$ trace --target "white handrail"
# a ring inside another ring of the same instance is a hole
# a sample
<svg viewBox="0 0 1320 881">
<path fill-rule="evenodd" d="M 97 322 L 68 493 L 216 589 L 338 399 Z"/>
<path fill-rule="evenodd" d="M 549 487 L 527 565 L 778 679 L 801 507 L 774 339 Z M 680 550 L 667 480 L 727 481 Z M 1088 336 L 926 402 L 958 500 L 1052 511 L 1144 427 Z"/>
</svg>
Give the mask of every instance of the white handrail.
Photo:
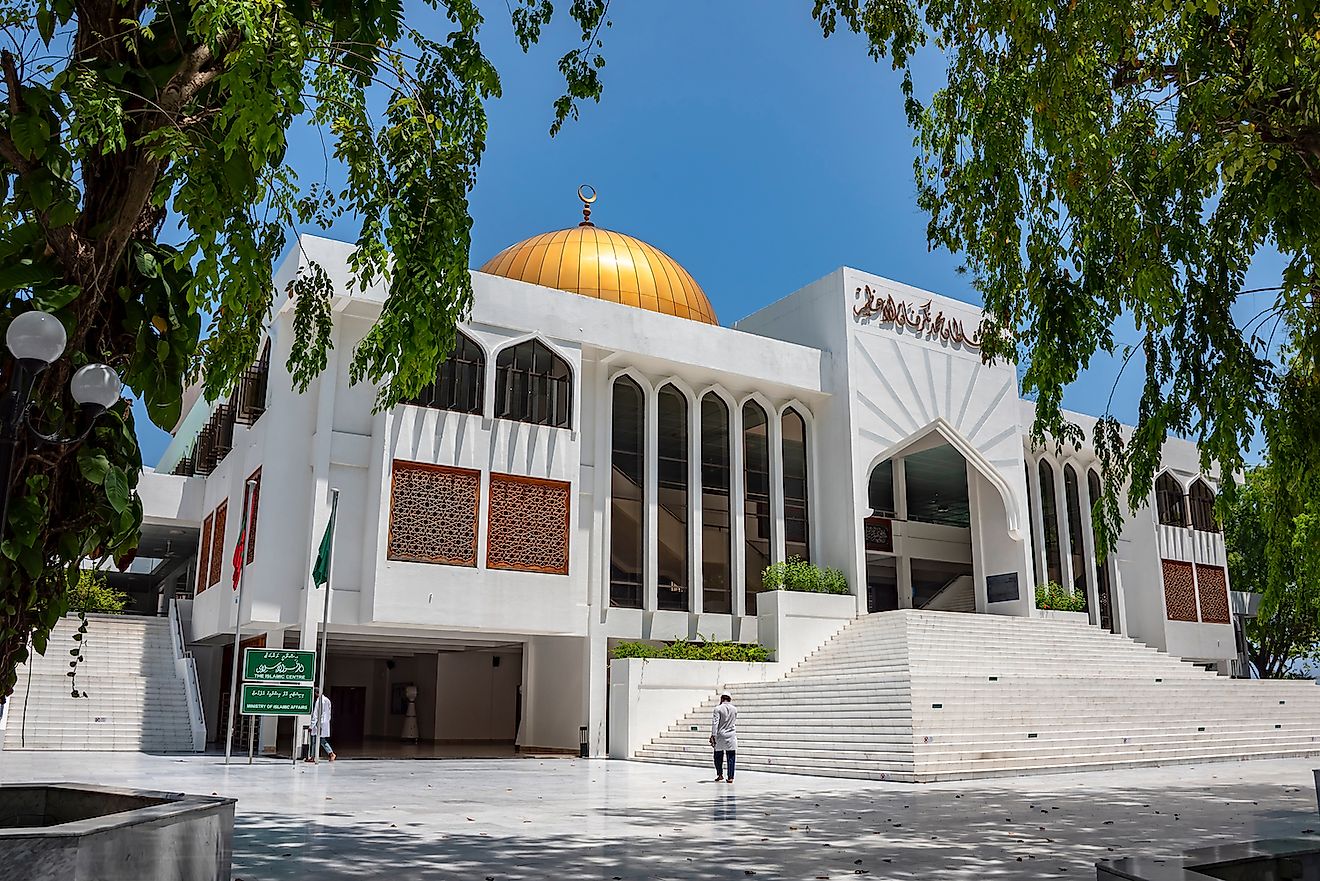
<svg viewBox="0 0 1320 881">
<path fill-rule="evenodd" d="M 175 660 L 176 674 L 184 680 L 194 751 L 201 752 L 205 750 L 206 728 L 195 659 L 187 649 L 183 634 L 181 618 L 178 612 L 177 600 L 171 598 L 169 605 L 169 617 Z"/>
</svg>

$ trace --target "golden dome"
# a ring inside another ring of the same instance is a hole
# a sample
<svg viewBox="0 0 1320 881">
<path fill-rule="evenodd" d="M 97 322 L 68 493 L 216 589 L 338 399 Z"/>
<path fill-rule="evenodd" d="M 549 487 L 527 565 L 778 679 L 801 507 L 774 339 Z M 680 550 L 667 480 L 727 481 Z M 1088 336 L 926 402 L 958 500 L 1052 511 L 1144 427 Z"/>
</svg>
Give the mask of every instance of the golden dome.
<svg viewBox="0 0 1320 881">
<path fill-rule="evenodd" d="M 678 262 L 652 245 L 628 235 L 596 227 L 590 221 L 590 203 L 595 200 L 594 190 L 589 198 L 581 193 L 585 218 L 579 226 L 533 236 L 503 250 L 481 266 L 481 272 L 716 325 L 719 321 L 702 289 Z"/>
</svg>

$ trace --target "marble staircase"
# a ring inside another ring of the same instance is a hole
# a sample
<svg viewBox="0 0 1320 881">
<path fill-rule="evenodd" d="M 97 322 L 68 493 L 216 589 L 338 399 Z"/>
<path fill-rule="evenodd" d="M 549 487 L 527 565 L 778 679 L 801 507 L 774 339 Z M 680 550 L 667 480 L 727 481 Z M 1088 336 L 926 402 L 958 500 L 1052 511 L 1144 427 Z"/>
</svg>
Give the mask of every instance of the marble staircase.
<svg viewBox="0 0 1320 881">
<path fill-rule="evenodd" d="M 1163 764 L 1320 754 L 1320 688 L 1311 682 L 1236 680 L 1216 675 L 1134 641 L 1085 624 L 1051 620 L 911 610 L 868 615 L 853 622 L 777 681 L 728 686 L 738 707 L 738 768 L 839 777 L 917 782 Z M 635 757 L 640 760 L 705 766 L 710 764 L 709 732 L 714 696 L 646 744 Z"/>
<path fill-rule="evenodd" d="M 57 622 L 44 656 L 33 653 L 27 664 L 19 667 L 16 687 L 8 708 L 4 739 L 4 751 L 20 749 L 63 750 L 128 750 L 152 752 L 192 752 L 194 748 L 185 683 L 176 671 L 173 640 L 168 618 L 89 614 L 83 662 L 77 667 L 77 689 L 88 697 L 72 698 L 68 662 L 80 620 L 70 615 Z"/>
</svg>

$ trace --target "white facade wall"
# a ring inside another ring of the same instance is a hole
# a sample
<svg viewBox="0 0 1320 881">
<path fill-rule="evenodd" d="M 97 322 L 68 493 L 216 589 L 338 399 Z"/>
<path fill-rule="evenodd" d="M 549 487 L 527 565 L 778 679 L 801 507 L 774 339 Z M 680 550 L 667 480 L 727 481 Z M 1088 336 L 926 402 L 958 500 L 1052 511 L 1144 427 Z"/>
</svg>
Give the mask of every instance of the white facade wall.
<svg viewBox="0 0 1320 881">
<path fill-rule="evenodd" d="M 292 305 L 280 295 L 270 322 L 272 349 L 267 412 L 251 427 L 236 426 L 234 448 L 204 480 L 166 477 L 210 412 L 204 400 L 193 404 L 144 493 L 148 518 L 197 524 L 227 497 L 229 509 L 221 583 L 196 596 L 191 623 L 192 639 L 218 645 L 241 619 L 244 634 L 298 632 L 304 648 L 315 641 L 324 594 L 308 586 L 312 562 L 329 514 L 331 488 L 340 491 L 333 571 L 332 632 L 395 641 L 419 637 L 521 645 L 516 668 L 524 691 L 521 745 L 575 749 L 578 725 L 587 725 L 594 752 L 605 749 L 606 656 L 611 640 L 712 636 L 755 642 L 759 624 L 744 600 L 741 409 L 751 399 L 770 414 L 771 486 L 783 487 L 781 416 L 791 406 L 808 422 L 811 560 L 840 568 L 854 587 L 853 609 L 865 613 L 867 558 L 863 537 L 871 470 L 888 458 L 896 462 L 895 552 L 902 561 L 913 557 L 970 564 L 977 612 L 1034 615 L 1033 554 L 1041 554 L 1041 526 L 1029 516 L 1028 492 L 1039 502 L 1035 465 L 1045 455 L 1055 469 L 1063 563 L 1068 573 L 1066 508 L 1061 468 L 1070 462 L 1080 475 L 1091 621 L 1098 606 L 1085 472 L 1097 467 L 1091 450 L 1038 451 L 1027 440 L 1033 405 L 1019 400 L 1015 364 L 985 365 L 975 347 L 855 313 L 866 291 L 958 319 L 969 336 L 981 320 L 976 307 L 845 267 L 729 327 L 718 327 L 475 272 L 473 311 L 462 328 L 485 352 L 485 407 L 479 416 L 406 405 L 373 413 L 377 387 L 349 382 L 351 352 L 377 315 L 385 293 L 379 284 L 363 292 L 349 287 L 348 245 L 305 237 L 276 275 L 279 289 L 315 259 L 335 282 L 333 349 L 325 372 L 296 394 L 283 367 L 292 345 Z M 1128 518 L 1110 573 L 1122 632 L 1179 655 L 1212 660 L 1234 656 L 1231 626 L 1165 621 L 1160 558 L 1224 565 L 1222 536 L 1162 526 L 1148 507 Z M 393 462 L 397 459 L 480 471 L 481 499 L 475 568 L 387 559 Z M 647 413 L 644 608 L 610 608 L 611 383 L 626 374 L 644 390 Z M 570 564 L 567 576 L 486 567 L 486 509 L 492 472 L 552 479 L 571 484 Z M 682 391 L 689 403 L 689 612 L 657 610 L 656 398 L 666 383 Z M 712 614 L 701 610 L 700 398 L 711 392 L 730 407 L 734 614 Z M 568 363 L 573 379 L 571 423 L 559 429 L 493 418 L 498 353 L 534 337 Z M 902 458 L 947 443 L 965 459 L 972 526 L 960 528 L 904 520 Z M 244 479 L 262 468 L 256 556 L 248 571 L 243 609 L 235 610 L 230 557 L 240 524 Z M 1165 462 L 1186 486 L 1200 469 L 1195 446 L 1171 438 Z M 467 732 L 438 702 L 421 725 L 438 737 L 463 738 Z M 785 557 L 783 496 L 772 492 L 772 560 Z M 989 603 L 987 577 L 1017 574 L 1018 600 Z M 473 663 L 440 652 L 435 682 L 444 691 L 447 665 Z M 911 602 L 911 580 L 899 565 L 900 596 Z M 484 727 L 509 727 L 497 712 Z M 1095 420 L 1076 415 L 1088 437 Z"/>
</svg>

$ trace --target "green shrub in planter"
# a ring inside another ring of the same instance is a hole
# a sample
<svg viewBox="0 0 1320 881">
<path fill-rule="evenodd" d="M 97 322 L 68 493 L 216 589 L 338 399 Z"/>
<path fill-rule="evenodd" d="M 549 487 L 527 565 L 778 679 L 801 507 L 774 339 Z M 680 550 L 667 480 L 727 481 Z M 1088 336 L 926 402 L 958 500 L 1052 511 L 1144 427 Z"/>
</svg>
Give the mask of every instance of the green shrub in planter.
<svg viewBox="0 0 1320 881">
<path fill-rule="evenodd" d="M 846 577 L 841 570 L 832 567 L 822 568 L 794 556 L 786 561 L 772 564 L 764 569 L 762 575 L 763 589 L 768 590 L 782 590 L 839 594 L 849 594 L 850 590 Z"/>
<path fill-rule="evenodd" d="M 695 640 L 679 639 L 660 647 L 640 642 L 620 642 L 611 650 L 612 658 L 657 658 L 711 661 L 766 662 L 770 659 L 768 650 L 759 645 L 700 639 Z"/>
<path fill-rule="evenodd" d="M 1073 612 L 1085 612 L 1087 608 L 1086 594 L 1076 593 L 1054 582 L 1037 585 L 1035 593 L 1036 607 L 1040 609 Z"/>
</svg>

